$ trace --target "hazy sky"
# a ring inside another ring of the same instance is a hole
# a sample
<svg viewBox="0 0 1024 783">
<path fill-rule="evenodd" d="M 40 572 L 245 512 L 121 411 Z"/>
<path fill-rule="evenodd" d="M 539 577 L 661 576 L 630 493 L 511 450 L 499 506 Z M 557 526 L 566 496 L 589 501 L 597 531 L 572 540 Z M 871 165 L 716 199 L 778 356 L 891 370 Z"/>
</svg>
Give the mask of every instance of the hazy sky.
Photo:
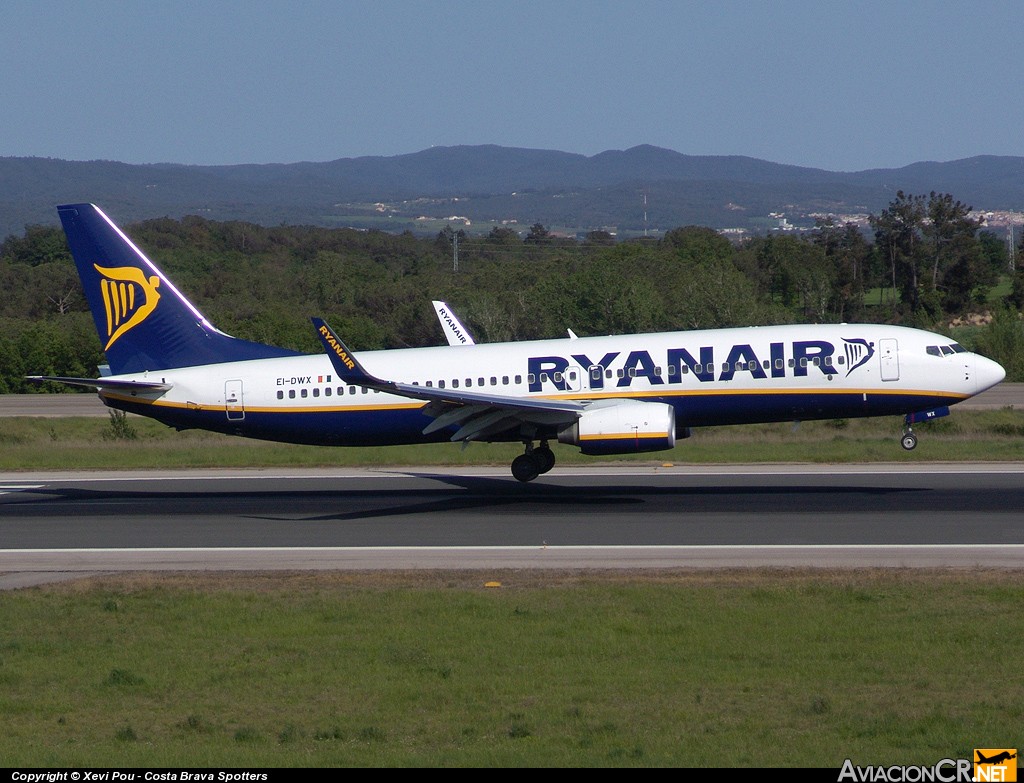
<svg viewBox="0 0 1024 783">
<path fill-rule="evenodd" d="M 0 156 L 210 164 L 323 161 L 346 157 L 407 154 L 435 145 L 488 144 L 586 153 L 651 144 L 690 154 L 739 154 L 785 163 L 848 171 L 986 154 L 1024 155 L 1024 3 L 938 0 L 644 2 L 484 0 L 223 1 L 4 0 L 0 7 Z"/>
</svg>

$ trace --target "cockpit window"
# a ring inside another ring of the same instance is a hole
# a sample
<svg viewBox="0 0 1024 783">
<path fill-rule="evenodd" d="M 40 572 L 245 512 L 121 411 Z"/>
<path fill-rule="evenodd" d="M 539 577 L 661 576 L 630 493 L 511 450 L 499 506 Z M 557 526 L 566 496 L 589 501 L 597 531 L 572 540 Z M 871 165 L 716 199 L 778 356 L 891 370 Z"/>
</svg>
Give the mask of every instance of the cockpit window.
<svg viewBox="0 0 1024 783">
<path fill-rule="evenodd" d="M 927 354 L 937 356 L 945 356 L 966 352 L 966 349 L 956 343 L 948 345 L 936 346 L 927 346 L 926 349 Z"/>
</svg>

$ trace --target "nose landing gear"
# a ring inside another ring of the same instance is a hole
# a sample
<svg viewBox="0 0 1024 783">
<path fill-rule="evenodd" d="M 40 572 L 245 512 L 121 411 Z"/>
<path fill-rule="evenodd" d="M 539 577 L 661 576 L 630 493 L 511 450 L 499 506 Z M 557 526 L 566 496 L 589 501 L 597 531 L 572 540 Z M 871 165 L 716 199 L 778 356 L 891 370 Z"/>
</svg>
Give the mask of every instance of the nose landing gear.
<svg viewBox="0 0 1024 783">
<path fill-rule="evenodd" d="M 904 429 L 901 438 L 901 445 L 904 449 L 909 451 L 914 449 L 917 444 L 917 437 L 913 431 L 912 424 L 931 421 L 935 419 L 944 417 L 949 415 L 949 406 L 944 406 L 938 408 L 906 414 L 904 421 Z"/>
<path fill-rule="evenodd" d="M 539 475 L 550 471 L 555 463 L 555 456 L 553 452 L 548 446 L 546 441 L 542 441 L 540 446 L 534 449 L 532 441 L 524 441 L 525 447 L 525 452 L 514 459 L 511 465 L 511 473 L 518 481 L 525 482 L 531 481 Z"/>
</svg>

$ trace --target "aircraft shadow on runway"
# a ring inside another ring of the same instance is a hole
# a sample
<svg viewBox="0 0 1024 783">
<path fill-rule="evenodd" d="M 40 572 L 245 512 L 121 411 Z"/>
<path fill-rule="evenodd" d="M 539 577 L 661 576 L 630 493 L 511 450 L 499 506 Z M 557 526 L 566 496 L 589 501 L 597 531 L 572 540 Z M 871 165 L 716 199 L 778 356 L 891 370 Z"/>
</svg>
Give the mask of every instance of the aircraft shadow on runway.
<svg viewBox="0 0 1024 783">
<path fill-rule="evenodd" d="M 520 515 L 569 513 L 574 509 L 586 509 L 588 514 L 705 513 L 833 513 L 837 510 L 873 512 L 946 509 L 949 499 L 936 500 L 936 491 L 920 487 L 843 486 L 806 484 L 783 486 L 763 482 L 751 485 L 645 486 L 622 483 L 585 485 L 550 483 L 525 484 L 498 477 L 409 472 L 407 476 L 444 485 L 423 487 L 338 489 L 308 488 L 261 489 L 256 491 L 160 491 L 46 487 L 18 492 L 17 500 L 0 504 L 0 519 L 5 508 L 22 516 L 34 516 L 31 498 L 57 500 L 68 515 L 86 515 L 90 507 L 107 516 L 233 515 L 249 519 L 316 522 L 351 521 L 386 517 L 443 514 L 491 510 Z M 54 515 L 51 502 L 44 514 Z"/>
</svg>

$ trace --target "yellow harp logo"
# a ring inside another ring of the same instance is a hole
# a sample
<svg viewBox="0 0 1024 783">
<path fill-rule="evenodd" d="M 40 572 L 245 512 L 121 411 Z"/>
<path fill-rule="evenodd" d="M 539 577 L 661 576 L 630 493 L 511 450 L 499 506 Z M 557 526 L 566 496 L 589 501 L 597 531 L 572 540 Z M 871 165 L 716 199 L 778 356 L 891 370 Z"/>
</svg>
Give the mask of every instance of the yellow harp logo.
<svg viewBox="0 0 1024 783">
<path fill-rule="evenodd" d="M 94 264 L 95 269 L 102 275 L 100 285 L 105 308 L 108 340 L 103 351 L 108 350 L 121 336 L 144 321 L 154 310 L 160 298 L 160 294 L 156 290 L 160 282 L 159 276 L 153 275 L 146 279 L 141 269 L 136 267 L 106 268 Z"/>
</svg>

